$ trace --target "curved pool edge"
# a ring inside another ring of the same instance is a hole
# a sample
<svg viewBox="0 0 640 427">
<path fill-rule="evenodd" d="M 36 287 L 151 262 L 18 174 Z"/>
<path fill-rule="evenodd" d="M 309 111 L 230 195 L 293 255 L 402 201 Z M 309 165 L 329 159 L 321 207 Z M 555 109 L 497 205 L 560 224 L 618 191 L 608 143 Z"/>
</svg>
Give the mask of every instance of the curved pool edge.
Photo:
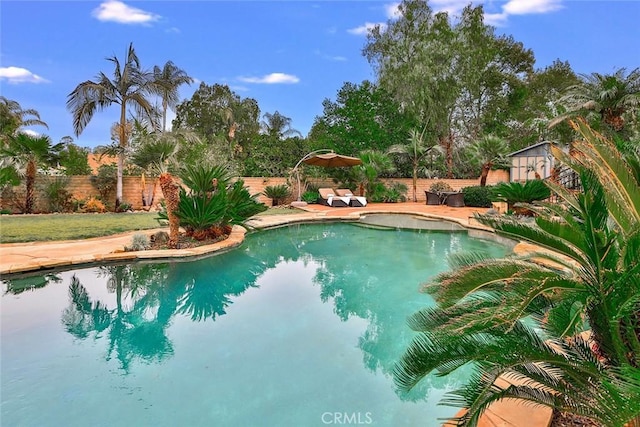
<svg viewBox="0 0 640 427">
<path fill-rule="evenodd" d="M 408 215 L 433 220 L 453 222 L 462 226 L 476 237 L 495 240 L 504 244 L 505 239 L 495 234 L 492 229 L 478 223 L 470 216 L 465 219 L 450 216 L 404 209 L 374 209 L 370 208 L 324 211 L 309 209 L 304 212 L 293 214 L 260 216 L 247 221 L 247 228 L 235 225 L 228 239 L 212 244 L 193 248 L 137 251 L 125 251 L 125 247 L 131 242 L 131 235 L 142 232 L 151 235 L 161 229 L 135 231 L 109 236 L 88 239 L 47 242 L 35 242 L 0 244 L 0 276 L 39 272 L 70 267 L 84 266 L 100 263 L 117 263 L 137 261 L 190 260 L 228 251 L 243 243 L 245 235 L 253 230 L 265 230 L 295 224 L 325 222 L 358 221 L 361 216 L 374 214 L 397 215 Z M 516 246 L 512 240 L 509 246 Z"/>
</svg>

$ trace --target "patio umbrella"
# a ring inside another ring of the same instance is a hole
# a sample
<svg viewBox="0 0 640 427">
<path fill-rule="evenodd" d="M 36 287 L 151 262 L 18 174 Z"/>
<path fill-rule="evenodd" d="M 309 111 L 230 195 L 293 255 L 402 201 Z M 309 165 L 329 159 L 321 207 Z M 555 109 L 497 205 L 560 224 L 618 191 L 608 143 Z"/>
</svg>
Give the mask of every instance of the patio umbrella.
<svg viewBox="0 0 640 427">
<path fill-rule="evenodd" d="M 362 164 L 362 162 L 359 158 L 342 155 L 336 153 L 330 152 L 332 153 L 320 154 L 316 154 L 302 161 L 305 163 L 311 165 L 325 167 L 349 167 L 357 165 Z"/>
</svg>

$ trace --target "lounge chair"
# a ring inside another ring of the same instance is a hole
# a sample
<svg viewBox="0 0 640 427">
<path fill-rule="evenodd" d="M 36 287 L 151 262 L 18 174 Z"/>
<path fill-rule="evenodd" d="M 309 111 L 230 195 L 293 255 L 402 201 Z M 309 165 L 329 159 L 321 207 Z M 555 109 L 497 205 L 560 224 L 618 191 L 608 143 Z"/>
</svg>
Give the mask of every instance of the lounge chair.
<svg viewBox="0 0 640 427">
<path fill-rule="evenodd" d="M 350 201 L 350 197 L 343 197 L 337 196 L 333 189 L 329 188 L 319 188 L 319 194 L 318 203 L 321 204 L 334 207 L 345 207 L 349 206 Z"/>
<path fill-rule="evenodd" d="M 347 189 L 336 189 L 336 193 L 338 196 L 345 197 L 349 198 L 349 202 L 350 206 L 355 207 L 363 207 L 367 205 L 367 201 L 365 197 L 355 196 L 351 190 Z"/>
</svg>

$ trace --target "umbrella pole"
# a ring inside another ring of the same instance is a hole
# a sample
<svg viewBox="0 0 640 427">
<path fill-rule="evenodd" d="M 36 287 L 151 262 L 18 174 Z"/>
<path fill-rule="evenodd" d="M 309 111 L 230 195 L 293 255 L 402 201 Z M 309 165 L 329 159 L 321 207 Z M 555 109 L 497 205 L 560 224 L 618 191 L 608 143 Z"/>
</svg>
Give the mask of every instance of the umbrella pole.
<svg viewBox="0 0 640 427">
<path fill-rule="evenodd" d="M 308 159 L 317 154 L 324 153 L 329 153 L 334 151 L 330 149 L 319 149 L 308 153 L 299 160 L 293 169 L 296 173 L 298 190 L 298 195 L 297 202 L 294 202 L 293 206 L 306 206 L 306 202 L 301 202 L 301 187 L 299 167 L 301 163 Z"/>
</svg>

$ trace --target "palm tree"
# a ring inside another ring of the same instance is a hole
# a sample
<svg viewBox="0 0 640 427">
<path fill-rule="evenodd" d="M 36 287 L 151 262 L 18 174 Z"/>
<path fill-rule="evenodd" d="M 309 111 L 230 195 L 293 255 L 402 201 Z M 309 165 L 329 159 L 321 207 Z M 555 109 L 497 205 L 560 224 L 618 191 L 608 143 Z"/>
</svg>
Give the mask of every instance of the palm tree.
<svg viewBox="0 0 640 427">
<path fill-rule="evenodd" d="M 412 166 L 413 188 L 413 201 L 417 203 L 417 184 L 418 170 L 427 156 L 436 145 L 433 143 L 426 143 L 425 138 L 426 126 L 421 133 L 412 128 L 407 144 L 396 144 L 388 148 L 387 153 L 392 154 L 398 154 L 406 156 L 411 160 Z"/>
<path fill-rule="evenodd" d="M 3 96 L 0 96 L 0 142 L 6 143 L 9 138 L 15 135 L 22 127 L 35 126 L 43 126 L 48 129 L 48 125 L 43 121 L 42 121 L 38 112 L 34 109 L 29 109 L 23 110 L 18 102 L 13 100 L 10 100 Z"/>
<path fill-rule="evenodd" d="M 485 186 L 489 171 L 495 166 L 506 166 L 508 163 L 506 157 L 509 151 L 509 147 L 506 141 L 496 136 L 488 135 L 472 143 L 469 147 L 473 160 L 482 165 L 480 180 L 480 186 Z"/>
<path fill-rule="evenodd" d="M 145 169 L 150 169 L 159 174 L 158 180 L 165 201 L 169 223 L 169 247 L 176 248 L 178 243 L 180 220 L 175 214 L 179 207 L 180 193 L 180 187 L 171 172 L 171 168 L 175 165 L 181 144 L 186 143 L 195 143 L 199 141 L 196 135 L 187 131 L 176 131 L 157 133 L 148 135 L 134 154 L 132 158 L 133 163 Z"/>
<path fill-rule="evenodd" d="M 264 133 L 278 140 L 281 140 L 288 137 L 297 136 L 302 137 L 302 134 L 298 130 L 291 128 L 292 119 L 287 117 L 276 111 L 273 113 L 266 113 L 263 115 L 264 119 L 261 123 L 261 126 Z"/>
<path fill-rule="evenodd" d="M 153 73 L 153 85 L 157 87 L 157 91 L 160 95 L 162 99 L 162 130 L 166 131 L 167 108 L 175 109 L 179 101 L 179 96 L 178 89 L 181 85 L 186 84 L 191 85 L 195 80 L 187 75 L 186 72 L 176 66 L 172 61 L 168 61 L 161 69 L 159 66 L 154 66 Z"/>
<path fill-rule="evenodd" d="M 394 168 L 393 162 L 386 153 L 374 150 L 364 150 L 359 156 L 363 163 L 349 169 L 349 174 L 353 180 L 358 183 L 359 191 L 360 196 L 368 195 L 373 193 L 374 186 L 378 180 L 381 174 L 392 172 Z"/>
<path fill-rule="evenodd" d="M 589 75 L 581 74 L 581 83 L 569 87 L 559 101 L 566 106 L 569 115 L 581 114 L 592 112 L 599 114 L 602 121 L 617 131 L 621 131 L 624 127 L 625 121 L 624 116 L 628 111 L 634 119 L 640 107 L 640 68 L 636 68 L 627 75 L 624 67 L 612 74 L 593 73 Z M 565 117 L 564 116 L 557 119 L 554 124 Z"/>
<path fill-rule="evenodd" d="M 15 170 L 24 169 L 25 182 L 26 190 L 24 208 L 24 213 L 32 213 L 35 203 L 35 182 L 37 174 L 37 169 L 39 165 L 54 165 L 58 157 L 58 153 L 63 149 L 63 144 L 52 145 L 51 139 L 47 136 L 34 136 L 23 133 L 20 133 L 10 138 L 7 144 L 0 149 L 2 156 L 10 160 Z"/>
<path fill-rule="evenodd" d="M 113 80 L 100 71 L 96 81 L 86 81 L 81 83 L 68 95 L 67 108 L 73 115 L 73 123 L 75 134 L 79 136 L 91 120 L 96 111 L 101 111 L 115 104 L 120 106 L 120 112 L 117 130 L 119 134 L 118 142 L 120 147 L 117 165 L 116 210 L 122 200 L 122 179 L 125 157 L 125 149 L 128 143 L 127 124 L 127 115 L 128 107 L 132 105 L 138 116 L 146 118 L 155 128 L 157 112 L 146 96 L 157 93 L 157 87 L 152 85 L 152 76 L 141 69 L 140 62 L 132 44 L 130 44 L 123 67 L 115 55 L 106 59 L 114 64 Z"/>
<path fill-rule="evenodd" d="M 571 156 L 554 148 L 554 156 L 580 173 L 585 192 L 577 195 L 552 183 L 548 184 L 563 203 L 527 205 L 538 215 L 533 224 L 503 217 L 479 217 L 480 221 L 506 236 L 535 244 L 541 251 L 503 259 L 488 259 L 481 254 L 455 256 L 451 260 L 457 270 L 439 275 L 426 289 L 438 302 L 438 307 L 422 310 L 411 317 L 408 324 L 419 333 L 395 368 L 394 375 L 400 389 L 411 389 L 432 370 L 445 375 L 466 364 L 473 364 L 477 371 L 462 388 L 451 393 L 442 403 L 469 408 L 458 420 L 459 425 L 476 425 L 479 417 L 492 402 L 507 398 L 516 398 L 591 418 L 605 425 L 621 426 L 632 420 L 640 421 L 640 236 L 640 176 L 633 171 L 611 142 L 595 132 L 581 119 L 570 124 L 581 136 Z"/>
</svg>

